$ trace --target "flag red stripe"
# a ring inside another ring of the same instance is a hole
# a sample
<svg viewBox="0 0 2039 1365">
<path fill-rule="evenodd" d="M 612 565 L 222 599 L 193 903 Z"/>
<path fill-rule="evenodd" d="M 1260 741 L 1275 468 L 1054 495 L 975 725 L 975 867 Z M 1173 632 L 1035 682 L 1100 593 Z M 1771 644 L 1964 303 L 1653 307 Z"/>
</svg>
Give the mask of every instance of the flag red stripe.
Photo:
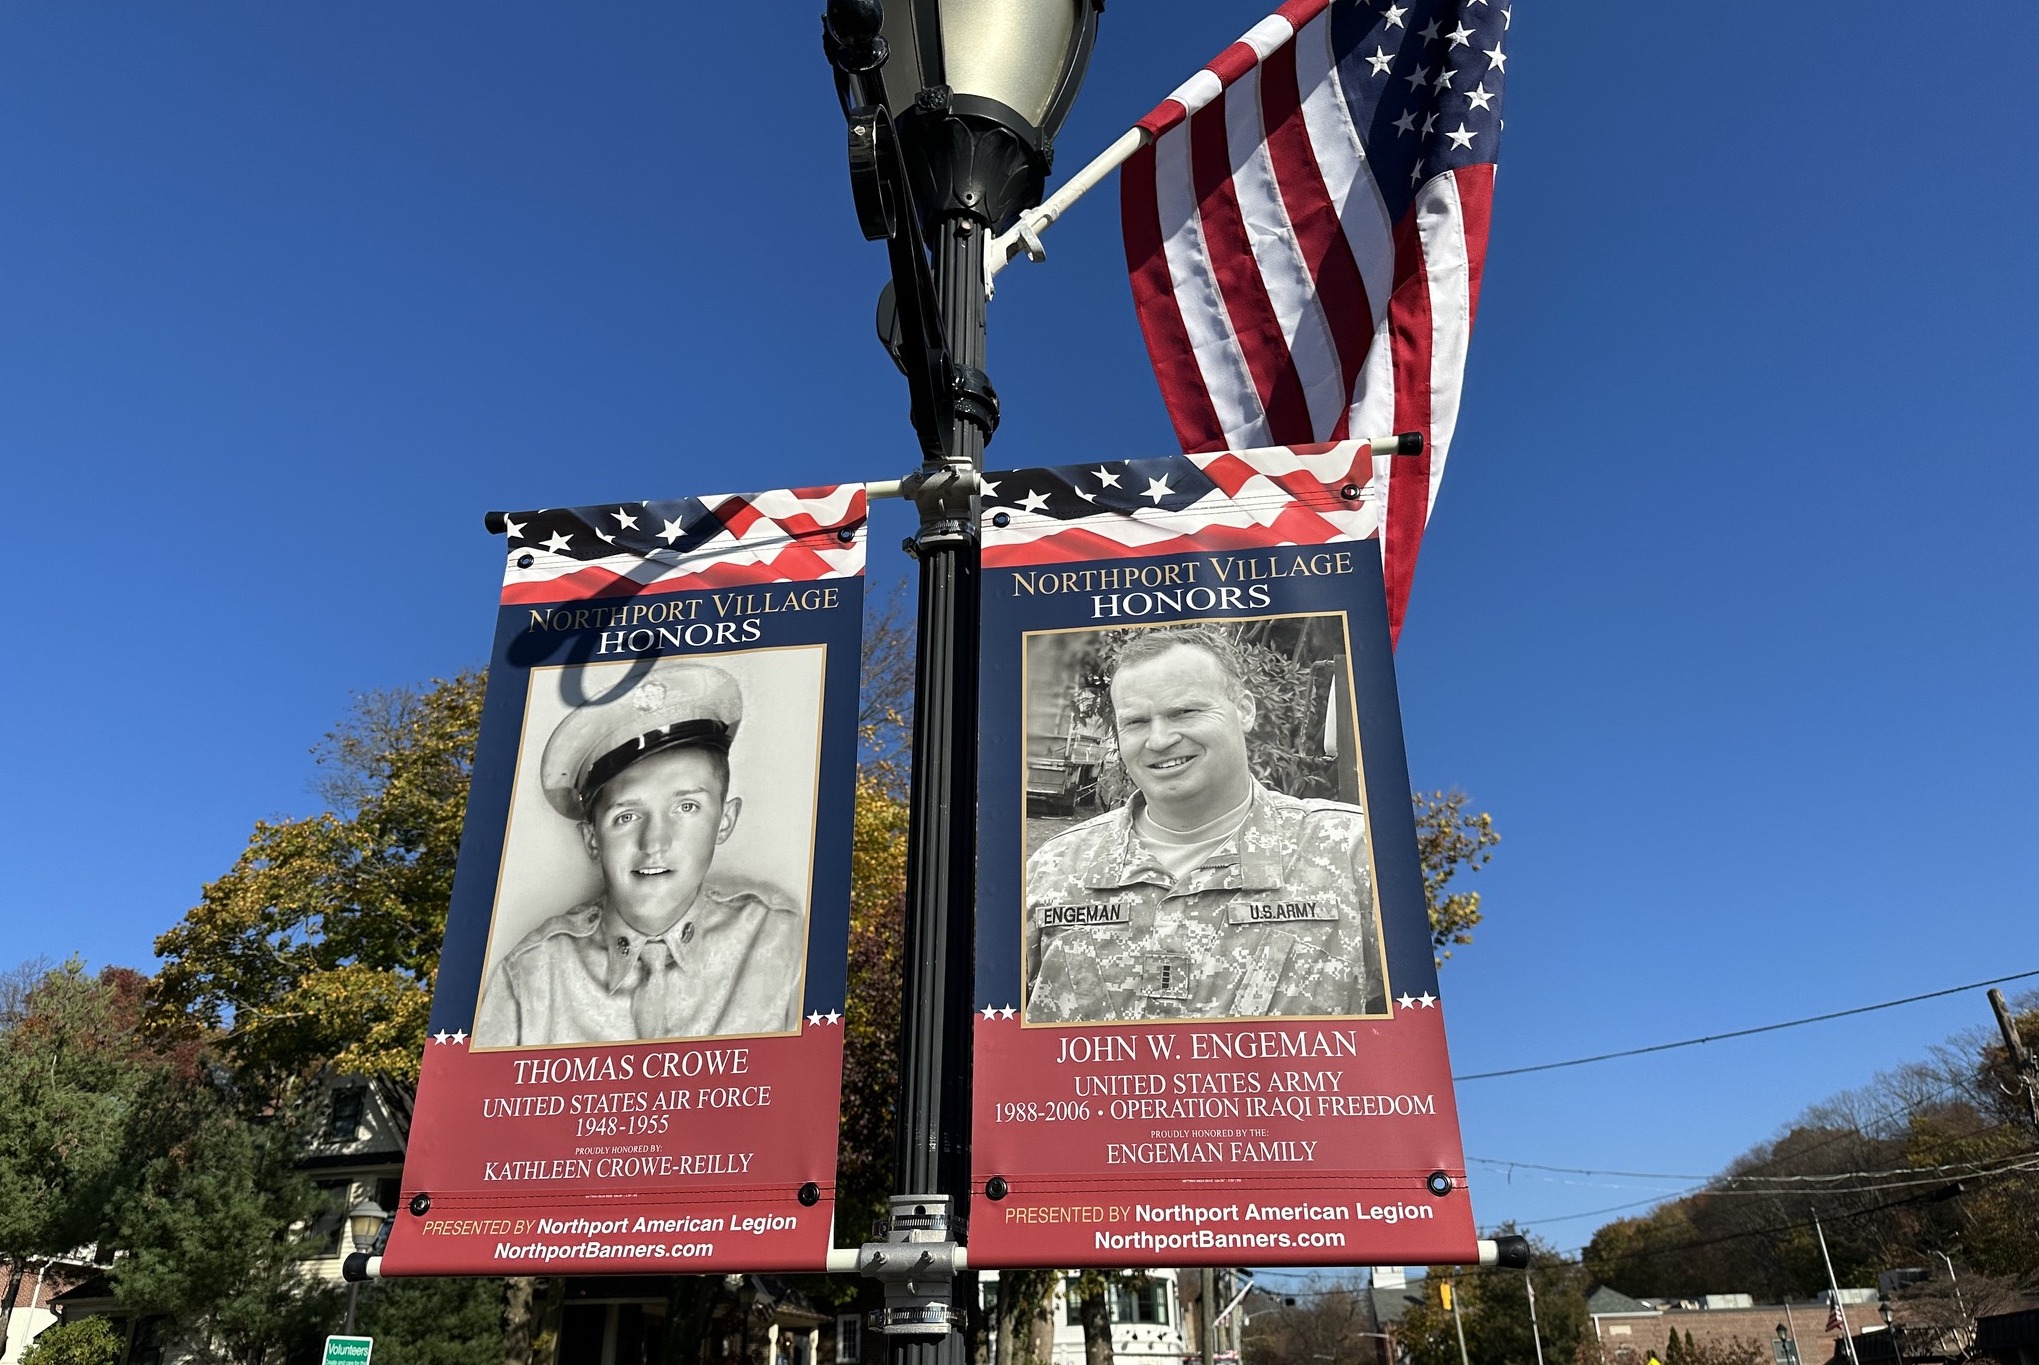
<svg viewBox="0 0 2039 1365">
<path fill-rule="evenodd" d="M 647 584 L 598 566 L 591 566 L 541 581 L 523 581 L 504 584 L 500 600 L 504 606 L 625 596 L 652 595 L 716 588 L 804 582 L 843 575 L 834 566 L 808 551 L 791 550 L 764 564 L 712 564 L 691 572 L 680 572 Z"/>
<path fill-rule="evenodd" d="M 1223 429 L 1199 371 L 1181 315 L 1164 247 L 1159 217 L 1154 148 L 1151 143 L 1134 154 L 1122 168 L 1122 229 L 1135 303 L 1144 338 L 1177 438 L 1184 450 L 1223 449 L 1227 443 Z"/>
<path fill-rule="evenodd" d="M 1431 410 L 1431 313 L 1427 274 L 1417 220 L 1418 207 L 1413 203 L 1395 228 L 1395 281 L 1388 312 L 1397 432 L 1419 432 L 1425 437 L 1425 451 L 1418 457 L 1397 457 L 1390 462 L 1390 483 L 1383 546 L 1391 629 L 1397 638 L 1412 586 L 1417 553 L 1428 510 Z"/>
<path fill-rule="evenodd" d="M 1314 440 L 1304 389 L 1249 241 L 1231 172 L 1225 121 L 1225 101 L 1221 97 L 1193 115 L 1189 121 L 1190 159 L 1205 244 L 1238 348 L 1245 361 L 1265 414 L 1271 444 Z M 1225 448 L 1222 434 L 1214 445 L 1185 448 L 1190 452 Z"/>
<path fill-rule="evenodd" d="M 1468 297 L 1468 327 L 1476 319 L 1491 217 L 1494 166 L 1488 162 L 1460 168 L 1452 173 L 1457 183 L 1469 266 Z"/>
<path fill-rule="evenodd" d="M 1270 528 L 1208 526 L 1172 539 L 1130 545 L 1081 526 L 1054 532 L 1037 540 L 1019 544 L 985 544 L 981 560 L 986 568 L 1132 557 L 1139 558 L 1200 551 L 1257 549 L 1322 544 L 1350 537 L 1346 531 L 1320 518 L 1291 522 L 1286 516 Z"/>
<path fill-rule="evenodd" d="M 1290 42 L 1269 55 L 1261 79 L 1262 111 L 1278 188 L 1316 287 L 1319 304 L 1330 329 L 1341 367 L 1344 393 L 1351 394 L 1372 338 L 1372 315 L 1363 280 L 1327 188 L 1302 113 L 1296 71 L 1296 46 Z M 1335 441 L 1347 438 L 1350 404 L 1341 404 L 1336 424 L 1330 432 L 1311 432 L 1312 436 Z"/>
</svg>

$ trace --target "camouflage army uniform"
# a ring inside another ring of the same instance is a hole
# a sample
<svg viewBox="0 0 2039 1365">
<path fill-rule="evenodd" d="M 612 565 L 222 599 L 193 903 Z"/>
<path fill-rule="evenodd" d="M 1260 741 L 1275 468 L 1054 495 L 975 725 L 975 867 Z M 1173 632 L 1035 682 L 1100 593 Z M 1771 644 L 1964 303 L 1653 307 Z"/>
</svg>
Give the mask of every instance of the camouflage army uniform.
<svg viewBox="0 0 2039 1365">
<path fill-rule="evenodd" d="M 1027 1018 L 1031 1022 L 1096 1022 L 1145 1019 L 1386 1014 L 1386 992 L 1364 814 L 1356 805 L 1283 796 L 1256 785 L 1244 826 L 1178 881 L 1168 874 L 1136 834 L 1132 804 L 1091 820 L 1050 840 L 1030 857 L 1025 877 Z"/>
<path fill-rule="evenodd" d="M 499 963 L 481 1000 L 473 1032 L 474 1043 L 482 1048 L 638 1040 L 632 996 L 649 972 L 643 962 L 647 940 L 599 899 L 547 919 L 522 939 Z M 712 880 L 704 885 L 693 907 L 662 936 L 679 977 L 678 1006 L 656 1037 L 687 1037 L 784 1032 L 797 1026 L 805 953 L 805 918 L 796 902 L 780 890 L 764 885 Z"/>
</svg>

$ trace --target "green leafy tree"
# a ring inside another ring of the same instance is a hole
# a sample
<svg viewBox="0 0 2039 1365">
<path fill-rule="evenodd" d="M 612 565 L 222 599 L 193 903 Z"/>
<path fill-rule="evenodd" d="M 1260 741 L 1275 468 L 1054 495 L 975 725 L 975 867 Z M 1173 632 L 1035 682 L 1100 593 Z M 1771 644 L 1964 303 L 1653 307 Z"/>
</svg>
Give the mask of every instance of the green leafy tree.
<svg viewBox="0 0 2039 1365">
<path fill-rule="evenodd" d="M 108 1320 L 100 1317 L 88 1317 L 79 1320 L 60 1323 L 46 1329 L 36 1337 L 21 1357 L 21 1365 L 115 1365 L 121 1353 L 123 1342 Z"/>
<path fill-rule="evenodd" d="M 355 1321 L 358 1332 L 375 1338 L 375 1357 L 405 1365 L 500 1365 L 504 1358 L 504 1282 L 497 1279 L 449 1278 L 383 1280 L 363 1288 Z"/>
<path fill-rule="evenodd" d="M 155 943 L 164 964 L 155 986 L 164 1019 L 217 1031 L 243 1082 L 274 1091 L 319 1068 L 415 1079 L 442 940 L 483 695 L 483 675 L 470 671 L 420 691 L 403 689 L 367 695 L 317 751 L 333 810 L 306 819 L 260 822 L 234 868 L 205 888 L 199 904 Z"/>
<path fill-rule="evenodd" d="M 1460 872 L 1476 873 L 1490 862 L 1492 848 L 1500 842 L 1489 813 L 1467 811 L 1468 794 L 1458 789 L 1414 793 L 1420 854 L 1432 940 L 1440 967 L 1453 948 L 1471 944 L 1473 930 L 1483 919 L 1479 892 L 1450 890 L 1451 883 Z"/>
<path fill-rule="evenodd" d="M 113 1232 L 123 1253 L 110 1270 L 115 1297 L 129 1310 L 168 1317 L 179 1343 L 204 1365 L 262 1365 L 313 1345 L 336 1317 L 340 1290 L 306 1273 L 302 1261 L 316 1252 L 325 1227 L 340 1213 L 297 1167 L 304 1131 L 279 1113 L 247 1115 L 219 1085 L 216 1072 L 193 1079 L 160 1076 L 138 1108 L 124 1160 L 134 1174 L 135 1187 L 113 1206 Z"/>
<path fill-rule="evenodd" d="M 150 1077 L 170 1064 L 169 1057 L 147 1045 L 143 1030 L 143 976 L 115 967 L 91 977 L 75 959 L 57 970 L 30 968 L 12 974 L 12 984 L 0 992 L 0 1254 L 8 1265 L 10 1283 L 17 1283 L 30 1259 L 63 1255 L 103 1239 L 106 1213 L 125 1182 L 124 1147 L 139 1096 Z"/>
<path fill-rule="evenodd" d="M 1428 1269 L 1424 1302 L 1411 1308 L 1398 1330 L 1398 1337 L 1414 1365 L 1460 1365 L 1453 1311 L 1443 1305 L 1442 1286 L 1454 1284 L 1470 1357 L 1484 1365 L 1537 1365 L 1537 1343 L 1532 1331 L 1526 1280 L 1534 1282 L 1536 1322 L 1545 1361 L 1571 1362 L 1590 1334 L 1585 1298 L 1588 1280 L 1579 1263 L 1564 1260 L 1546 1243 L 1532 1237 L 1532 1262 L 1529 1271 L 1496 1268 L 1474 1269 L 1436 1266 Z"/>
</svg>

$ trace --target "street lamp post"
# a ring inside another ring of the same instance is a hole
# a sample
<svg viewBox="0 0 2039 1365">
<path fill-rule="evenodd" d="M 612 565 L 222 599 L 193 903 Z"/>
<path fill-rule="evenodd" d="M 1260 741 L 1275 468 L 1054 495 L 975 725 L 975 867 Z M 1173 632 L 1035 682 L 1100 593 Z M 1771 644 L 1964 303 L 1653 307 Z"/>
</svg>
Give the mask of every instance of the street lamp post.
<svg viewBox="0 0 2039 1365">
<path fill-rule="evenodd" d="M 975 909 L 975 738 L 978 656 L 977 476 L 999 413 L 985 368 L 986 241 L 1040 200 L 1052 156 L 1052 140 L 1080 85 L 1103 0 L 828 0 L 822 35 L 848 125 L 851 182 L 859 223 L 867 238 L 887 242 L 891 305 L 880 309 L 888 349 L 906 377 L 922 467 L 903 484 L 921 516 L 918 533 L 906 546 L 919 563 L 919 602 L 901 1040 L 897 1162 L 886 1241 L 863 1247 L 859 1268 L 885 1285 L 888 1305 L 874 1324 L 892 1336 L 895 1362 L 960 1361 L 960 1342 L 952 1331 L 957 1249 L 969 1181 L 970 1057 Z"/>
<path fill-rule="evenodd" d="M 356 1256 L 366 1258 L 372 1253 L 390 1214 L 371 1198 L 365 1197 L 350 1208 L 346 1216 L 350 1240 Z M 350 1274 L 348 1300 L 343 1335 L 353 1335 L 361 1279 Z"/>
<path fill-rule="evenodd" d="M 1904 1365 L 1901 1349 L 1901 1345 L 1892 1302 L 1887 1295 L 1879 1300 L 1879 1311 L 1888 1334 L 1892 1352 L 1896 1365 Z"/>
</svg>

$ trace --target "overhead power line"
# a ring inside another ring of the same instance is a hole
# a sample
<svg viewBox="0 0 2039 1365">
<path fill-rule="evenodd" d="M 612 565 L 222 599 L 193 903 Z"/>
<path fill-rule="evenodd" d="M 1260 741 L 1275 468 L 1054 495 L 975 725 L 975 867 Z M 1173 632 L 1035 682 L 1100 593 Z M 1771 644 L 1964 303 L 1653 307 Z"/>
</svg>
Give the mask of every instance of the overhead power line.
<svg viewBox="0 0 2039 1365">
<path fill-rule="evenodd" d="M 1454 1083 L 1536 1073 L 1696 1046 L 1712 1042 L 1755 1035 L 1853 1016 L 2039 976 L 2038 969 L 1892 1000 L 1796 1019 L 1687 1039 L 1554 1062 L 1453 1076 Z"/>
</svg>

